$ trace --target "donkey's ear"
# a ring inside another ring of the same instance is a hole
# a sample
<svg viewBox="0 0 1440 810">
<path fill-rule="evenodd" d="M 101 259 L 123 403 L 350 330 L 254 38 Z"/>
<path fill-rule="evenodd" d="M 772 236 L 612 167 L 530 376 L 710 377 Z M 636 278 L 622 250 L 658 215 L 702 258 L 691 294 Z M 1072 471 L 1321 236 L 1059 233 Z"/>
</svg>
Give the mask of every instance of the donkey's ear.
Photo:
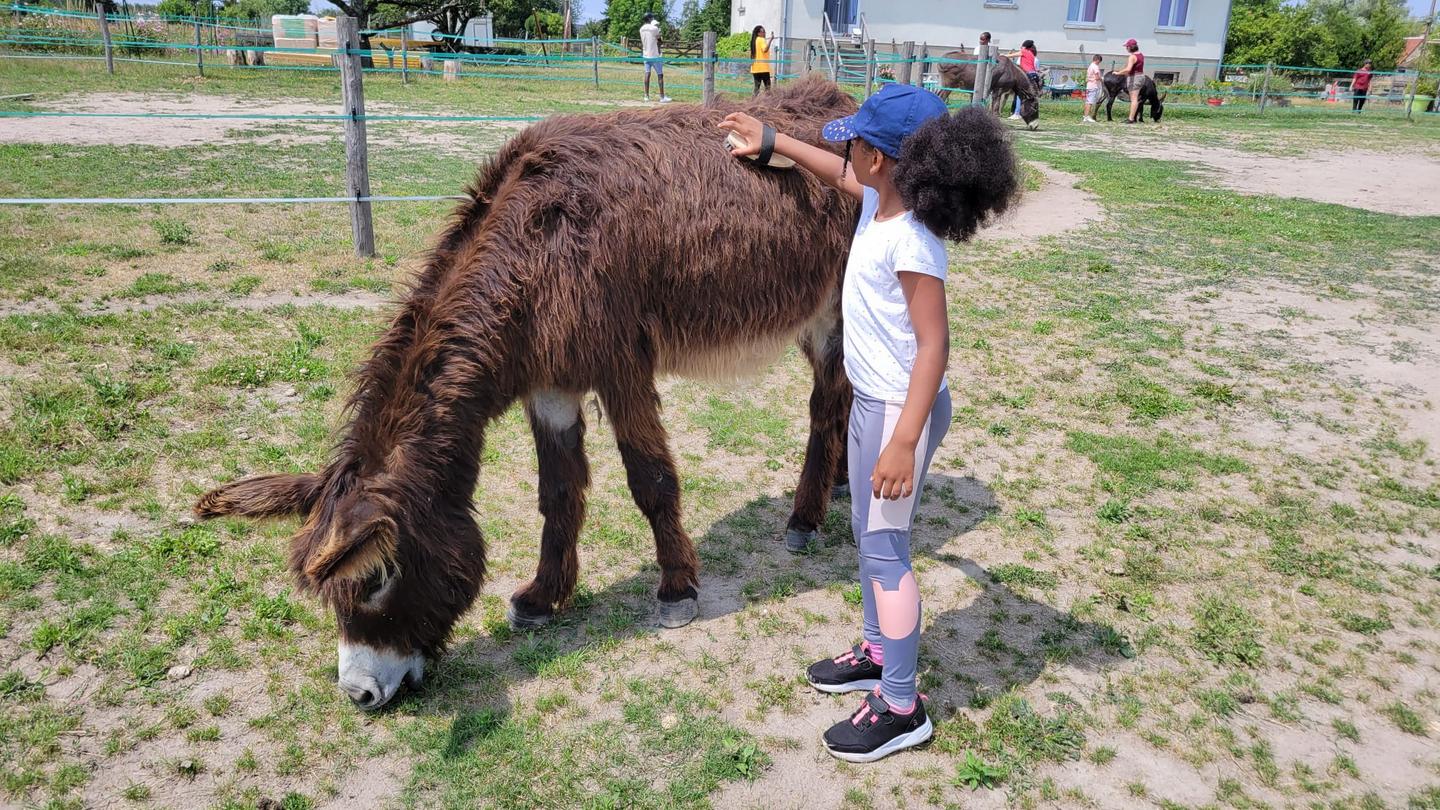
<svg viewBox="0 0 1440 810">
<path fill-rule="evenodd" d="M 352 503 L 349 509 L 330 524 L 328 533 L 321 538 L 316 538 L 306 557 L 297 567 L 303 566 L 302 574 L 313 583 L 318 584 L 327 580 L 363 580 L 378 570 L 394 568 L 398 533 L 395 521 L 369 501 L 361 500 Z"/>
<path fill-rule="evenodd" d="M 314 474 L 270 474 L 243 479 L 212 490 L 201 497 L 194 507 L 195 514 L 203 519 L 228 515 L 261 518 L 297 515 L 303 517 L 307 515 L 319 497 L 323 479 Z"/>
</svg>

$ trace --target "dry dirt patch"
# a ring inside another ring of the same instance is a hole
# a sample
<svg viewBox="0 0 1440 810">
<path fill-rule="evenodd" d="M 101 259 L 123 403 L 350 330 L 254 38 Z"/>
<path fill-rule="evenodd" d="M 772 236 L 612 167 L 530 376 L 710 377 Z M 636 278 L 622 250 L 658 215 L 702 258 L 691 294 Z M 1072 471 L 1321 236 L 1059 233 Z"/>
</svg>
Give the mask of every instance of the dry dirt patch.
<svg viewBox="0 0 1440 810">
<path fill-rule="evenodd" d="M 341 135 L 340 121 L 273 118 L 76 118 L 72 117 L 0 118 L 0 143 L 37 143 L 88 146 L 139 145 L 173 147 L 213 144 L 243 138 L 262 143 L 299 144 L 324 143 Z M 140 114 L 233 115 L 333 115 L 341 113 L 341 102 L 320 103 L 291 99 L 270 99 L 217 95 L 162 93 L 93 94 L 64 95 L 42 105 L 45 111 Z M 481 121 L 422 123 L 387 122 L 370 136 L 381 142 L 434 145 L 450 149 L 466 148 L 477 131 L 507 133 L 524 127 L 527 122 Z M 419 114 L 403 107 L 371 103 L 366 108 L 370 114 Z"/>
<path fill-rule="evenodd" d="M 978 238 L 991 241 L 1012 240 L 1027 242 L 1043 237 L 1080 229 L 1101 218 L 1103 213 L 1096 196 L 1075 186 L 1080 177 L 1037 163 L 1032 163 L 1046 178 L 1040 190 L 1026 193 L 1008 213 L 979 232 Z"/>
<path fill-rule="evenodd" d="M 1097 141 L 1123 155 L 1198 163 L 1211 170 L 1221 185 L 1240 192 L 1306 199 L 1402 216 L 1440 216 L 1440 155 L 1418 152 L 1388 152 L 1353 150 L 1340 152 L 1316 151 L 1297 158 L 1257 154 L 1227 147 L 1198 144 L 1179 140 L 1116 137 L 1105 133 L 1098 133 L 1082 141 L 1054 145 L 1059 148 L 1094 149 Z"/>
<path fill-rule="evenodd" d="M 1207 302 L 1176 302 L 1176 308 L 1200 314 L 1202 321 L 1238 329 L 1241 334 L 1282 335 L 1304 350 L 1305 359 L 1327 366 L 1338 378 L 1351 382 L 1360 390 L 1386 393 L 1409 406 L 1396 411 L 1413 438 L 1424 439 L 1429 447 L 1440 447 L 1440 420 L 1433 409 L 1440 403 L 1440 345 L 1434 320 L 1413 326 L 1388 323 L 1377 302 L 1371 299 L 1348 300 L 1320 298 L 1282 285 L 1272 284 L 1253 290 L 1230 290 Z M 1340 418 L 1339 403 L 1331 403 Z"/>
</svg>

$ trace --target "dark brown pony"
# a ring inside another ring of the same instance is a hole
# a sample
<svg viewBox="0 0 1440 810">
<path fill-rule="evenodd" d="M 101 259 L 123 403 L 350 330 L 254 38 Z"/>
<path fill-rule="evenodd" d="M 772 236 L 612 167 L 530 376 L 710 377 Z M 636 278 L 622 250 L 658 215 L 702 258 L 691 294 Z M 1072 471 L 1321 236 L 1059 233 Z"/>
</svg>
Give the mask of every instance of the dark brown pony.
<svg viewBox="0 0 1440 810">
<path fill-rule="evenodd" d="M 478 593 L 486 570 L 486 548 L 472 512 L 486 424 L 522 400 L 537 445 L 542 538 L 537 576 L 511 596 L 512 623 L 535 627 L 571 598 L 578 576 L 577 544 L 589 481 L 581 397 L 595 391 L 616 434 L 632 495 L 655 533 L 662 624 L 680 626 L 697 615 L 698 556 L 681 523 L 679 481 L 660 417 L 655 376 L 666 373 L 730 376 L 758 368 L 796 339 L 814 368 L 810 435 L 788 529 L 805 536 L 817 530 L 839 471 L 851 392 L 842 367 L 838 291 L 858 206 L 805 172 L 759 168 L 727 154 L 715 126 L 730 111 L 748 109 L 788 133 L 819 145 L 821 125 L 856 109 L 853 100 L 826 81 L 798 81 L 752 102 L 548 118 L 511 139 L 483 168 L 394 318 L 356 374 L 347 427 L 330 464 L 316 473 L 261 475 L 225 485 L 200 498 L 198 515 L 301 516 L 303 524 L 291 542 L 289 563 L 302 586 L 334 607 L 340 625 L 339 685 L 364 709 L 386 704 L 404 680 L 416 682 Z M 484 495 L 509 500 L 512 491 Z"/>
<path fill-rule="evenodd" d="M 1027 75 L 1008 57 L 1001 55 L 996 58 L 996 63 L 992 68 L 990 84 L 990 108 L 999 116 L 1010 106 L 1002 102 L 1017 95 L 1021 100 L 1021 118 L 1032 129 L 1036 128 L 1039 115 L 1039 94 Z M 957 89 L 974 91 L 977 69 L 977 65 L 972 61 L 977 57 L 964 49 L 945 53 L 943 58 L 950 61 L 940 63 L 941 84 L 940 97 L 948 102 L 951 91 Z"/>
<path fill-rule="evenodd" d="M 1154 80 L 1147 75 L 1142 74 L 1140 93 L 1141 104 L 1137 114 L 1137 120 L 1143 121 L 1145 117 L 1145 107 L 1149 106 L 1152 120 L 1157 123 L 1161 120 L 1164 110 L 1164 101 L 1168 94 L 1160 93 Z M 1113 121 L 1113 105 L 1118 98 L 1128 103 L 1130 99 L 1126 76 L 1117 74 L 1113 71 L 1107 71 L 1102 78 L 1106 97 L 1105 102 L 1107 121 Z"/>
</svg>

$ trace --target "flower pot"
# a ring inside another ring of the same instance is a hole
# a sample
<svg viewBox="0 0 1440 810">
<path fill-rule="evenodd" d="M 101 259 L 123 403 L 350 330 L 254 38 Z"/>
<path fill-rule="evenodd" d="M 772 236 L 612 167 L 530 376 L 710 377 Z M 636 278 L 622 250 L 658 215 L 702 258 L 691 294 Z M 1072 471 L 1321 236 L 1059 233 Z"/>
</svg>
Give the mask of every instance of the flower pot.
<svg viewBox="0 0 1440 810">
<path fill-rule="evenodd" d="M 1207 99 L 1206 103 L 1210 106 L 1215 107 L 1220 107 L 1223 103 L 1223 99 L 1215 97 L 1212 97 Z"/>
<path fill-rule="evenodd" d="M 1416 94 L 1410 102 L 1410 113 L 1421 113 L 1425 112 L 1434 98 L 1429 95 Z"/>
</svg>

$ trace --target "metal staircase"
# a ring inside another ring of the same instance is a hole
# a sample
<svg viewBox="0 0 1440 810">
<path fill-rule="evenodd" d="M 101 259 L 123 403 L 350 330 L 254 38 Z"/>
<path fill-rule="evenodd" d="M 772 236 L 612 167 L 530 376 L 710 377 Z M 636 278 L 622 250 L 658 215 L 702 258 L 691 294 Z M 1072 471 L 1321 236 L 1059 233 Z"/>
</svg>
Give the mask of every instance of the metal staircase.
<svg viewBox="0 0 1440 810">
<path fill-rule="evenodd" d="M 865 85 L 867 73 L 867 60 L 863 44 L 870 38 L 864 13 L 860 13 L 858 26 L 840 36 L 831 25 L 828 15 L 822 15 L 822 40 L 819 48 L 826 71 L 836 83 Z"/>
</svg>

